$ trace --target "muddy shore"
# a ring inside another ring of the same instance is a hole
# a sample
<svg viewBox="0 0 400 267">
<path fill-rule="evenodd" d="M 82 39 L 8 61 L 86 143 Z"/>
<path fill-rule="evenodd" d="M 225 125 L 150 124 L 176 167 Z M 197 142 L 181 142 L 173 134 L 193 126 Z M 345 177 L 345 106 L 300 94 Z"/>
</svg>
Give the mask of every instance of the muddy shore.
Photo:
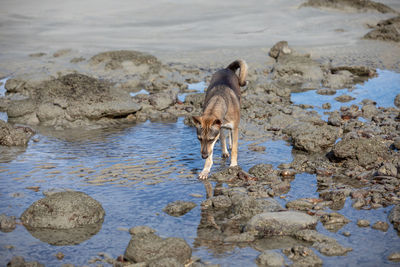
<svg viewBox="0 0 400 267">
<path fill-rule="evenodd" d="M 245 170 L 240 167 L 213 171 L 209 181 L 204 183 L 206 191 L 199 204 L 173 199 L 159 210 L 177 218 L 196 211 L 199 220 L 193 244 L 182 238 L 158 235 L 156 227 L 130 225 L 131 238 L 119 255 L 101 255 L 87 264 L 155 266 L 213 266 L 191 253 L 197 249 L 204 248 L 223 253 L 235 248 L 253 248 L 260 255 L 244 259 L 250 264 L 261 266 L 323 266 L 325 258 L 337 257 L 338 262 L 352 262 L 357 246 L 343 245 L 343 237 L 352 234 L 341 230 L 348 223 L 380 232 L 400 231 L 400 87 L 389 106 L 380 106 L 372 94 L 371 99 L 359 99 L 358 103 L 345 105 L 355 97 L 343 94 L 334 100 L 343 104 L 335 110 L 329 102 L 320 107 L 326 111 L 318 114 L 313 105 L 293 102 L 293 94 L 314 91 L 320 96 L 333 95 L 344 89 L 354 89 L 381 75 L 381 69 L 400 72 L 400 48 L 398 36 L 400 3 L 389 1 L 380 1 L 386 6 L 371 4 L 349 6 L 349 1 L 338 1 L 336 6 L 325 5 L 327 1 L 310 1 L 301 7 L 302 1 L 262 4 L 260 0 L 250 4 L 234 3 L 227 10 L 201 15 L 210 8 L 207 4 L 195 4 L 201 8 L 198 14 L 191 6 L 183 5 L 180 9 L 163 2 L 157 4 L 172 12 L 155 20 L 138 15 L 138 22 L 131 25 L 125 15 L 116 23 L 110 23 L 114 16 L 105 16 L 101 23 L 110 24 L 98 37 L 95 47 L 89 46 L 97 35 L 83 34 L 91 28 L 87 26 L 78 31 L 68 16 L 63 17 L 62 27 L 65 34 L 59 35 L 49 23 L 52 17 L 73 8 L 73 3 L 65 3 L 62 9 L 38 11 L 28 5 L 17 8 L 10 2 L 0 21 L 6 25 L 0 31 L 9 37 L 1 40 L 0 75 L 4 80 L 4 94 L 0 98 L 0 112 L 7 113 L 7 121 L 0 125 L 0 144 L 5 151 L 11 151 L 14 146 L 23 148 L 15 153 L 14 159 L 35 142 L 41 143 L 41 139 L 35 139 L 35 133 L 64 140 L 93 130 L 134 128 L 144 122 L 175 122 L 182 119 L 185 125 L 192 126 L 191 116 L 200 114 L 205 88 L 213 72 L 237 58 L 244 58 L 249 65 L 248 84 L 243 90 L 240 139 L 250 144 L 247 149 L 257 154 L 269 149 L 262 144 L 271 140 L 283 140 L 291 147 L 292 162 L 273 166 L 268 162 L 253 164 Z M 89 186 L 111 184 L 118 180 L 132 180 L 150 185 L 170 182 L 154 159 L 137 168 L 123 164 L 102 169 L 100 175 L 82 167 L 77 171 Z M 315 176 L 316 191 L 310 196 L 288 197 L 298 176 L 305 173 Z M 355 211 L 374 210 L 382 213 L 379 220 L 350 219 L 341 214 L 346 207 Z M 31 231 L 25 220 L 1 214 L 1 232 L 22 231 L 15 224 L 23 224 Z M 28 261 L 9 253 L 1 261 L 10 266 L 41 265 L 29 254 Z M 376 263 L 390 265 L 397 263 L 400 248 L 393 243 L 393 251 L 386 251 Z M 105 33 L 119 28 L 135 31 L 137 39 L 134 45 L 124 36 Z M 61 231 L 38 215 L 45 224 L 32 232 Z M 90 26 L 97 17 L 78 17 L 77 22 Z M 186 178 L 196 181 L 196 171 L 182 173 Z M 154 4 L 142 4 L 140 12 L 153 10 Z M 124 14 L 121 10 L 129 7 L 122 5 L 115 9 L 115 14 Z M 224 20 L 219 19 L 235 9 L 240 9 Z M 32 23 L 32 31 L 27 32 L 24 23 Z M 228 31 L 222 29 L 234 24 L 239 26 Z M 192 89 L 191 84 L 200 84 L 201 89 Z M 56 167 L 49 164 L 39 168 L 52 169 Z M 38 20 L 38 14 L 51 14 Z M 70 254 L 69 263 L 76 264 Z M 154 173 L 145 171 L 155 167 Z M 323 234 L 324 229 L 334 234 Z M 51 175 L 62 176 L 56 171 Z"/>
</svg>

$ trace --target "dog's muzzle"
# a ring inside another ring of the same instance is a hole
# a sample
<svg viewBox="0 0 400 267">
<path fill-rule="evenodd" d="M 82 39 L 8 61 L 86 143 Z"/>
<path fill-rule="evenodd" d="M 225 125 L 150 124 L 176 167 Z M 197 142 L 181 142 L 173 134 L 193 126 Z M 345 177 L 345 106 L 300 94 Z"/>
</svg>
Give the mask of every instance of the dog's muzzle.
<svg viewBox="0 0 400 267">
<path fill-rule="evenodd" d="M 202 157 L 203 159 L 207 159 L 208 158 L 208 154 L 204 153 L 202 153 Z"/>
</svg>

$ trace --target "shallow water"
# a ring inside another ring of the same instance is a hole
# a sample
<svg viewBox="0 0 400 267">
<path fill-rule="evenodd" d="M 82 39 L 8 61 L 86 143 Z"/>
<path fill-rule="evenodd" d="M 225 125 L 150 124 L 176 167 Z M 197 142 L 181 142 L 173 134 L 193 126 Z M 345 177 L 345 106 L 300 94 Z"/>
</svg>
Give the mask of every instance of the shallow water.
<svg viewBox="0 0 400 267">
<path fill-rule="evenodd" d="M 377 77 L 370 79 L 361 84 L 356 84 L 354 89 L 347 89 L 337 90 L 336 94 L 332 95 L 318 95 L 315 90 L 292 94 L 291 99 L 294 104 L 304 104 L 313 105 L 315 110 L 326 120 L 329 116 L 322 114 L 326 111 L 338 110 L 342 106 L 350 106 L 353 104 L 360 105 L 360 102 L 364 99 L 369 99 L 373 100 L 377 103 L 377 107 L 394 107 L 394 100 L 396 95 L 400 93 L 400 74 L 392 71 L 377 69 L 378 76 Z M 348 102 L 342 103 L 335 100 L 334 98 L 344 94 L 351 95 L 355 99 Z M 331 109 L 327 110 L 322 109 L 324 103 L 331 103 Z"/>
<path fill-rule="evenodd" d="M 27 149 L 0 147 L 0 212 L 10 216 L 19 217 L 25 209 L 35 201 L 43 197 L 42 191 L 72 189 L 85 192 L 100 202 L 106 211 L 106 216 L 101 229 L 97 234 L 77 245 L 54 246 L 33 237 L 21 224 L 12 232 L 6 233 L 0 232 L 0 263 L 4 265 L 15 255 L 21 255 L 28 261 L 38 261 L 48 266 L 56 266 L 66 263 L 85 265 L 100 252 L 104 252 L 115 258 L 124 253 L 130 239 L 128 228 L 139 225 L 147 225 L 154 228 L 161 237 L 182 237 L 193 247 L 193 254 L 210 263 L 218 263 L 224 266 L 255 266 L 255 259 L 261 253 L 257 250 L 269 245 L 275 249 L 280 248 L 272 240 L 263 245 L 243 246 L 228 245 L 220 246 L 197 245 L 197 229 L 201 217 L 200 204 L 206 197 L 204 185 L 197 178 L 197 174 L 203 167 L 199 144 L 195 136 L 195 130 L 183 124 L 182 117 L 175 123 L 153 123 L 147 122 L 130 126 L 88 131 L 56 131 L 39 129 L 38 142 L 30 141 Z M 320 232 L 335 238 L 345 247 L 352 247 L 354 250 L 343 257 L 327 257 L 315 252 L 323 259 L 326 266 L 374 266 L 397 265 L 387 260 L 389 254 L 400 250 L 399 237 L 391 225 L 387 232 L 378 231 L 371 228 L 360 228 L 356 225 L 357 219 L 368 219 L 372 224 L 379 220 L 387 221 L 387 213 L 391 207 L 375 210 L 354 210 L 349 199 L 344 208 L 338 212 L 352 220 L 336 233 L 329 232 L 319 223 L 317 227 Z M 283 163 L 290 163 L 293 159 L 290 146 L 284 141 L 269 141 L 259 144 L 267 147 L 265 152 L 255 152 L 248 149 L 249 142 L 240 141 L 239 164 L 246 171 L 255 164 L 264 163 L 272 164 L 274 168 Z M 283 205 L 288 201 L 304 197 L 318 197 L 315 174 L 297 174 L 291 185 L 291 190 L 277 201 Z M 185 215 L 177 218 L 165 214 L 162 210 L 168 203 L 177 200 L 186 200 L 195 202 L 198 206 Z M 387 75 L 393 75 L 394 79 L 389 84 L 400 84 L 395 82 L 400 76 L 380 70 L 378 78 L 372 79 L 350 93 L 364 92 L 368 86 L 376 87 L 373 82 Z M 212 173 L 229 166 L 229 161 L 222 160 L 220 146 L 217 143 Z M 295 100 L 298 104 L 317 103 L 323 97 L 314 93 L 302 99 Z M 381 101 L 393 101 L 394 97 L 387 93 L 377 101 L 380 107 Z M 62 252 L 65 256 L 63 260 L 57 260 L 55 256 L 56 252 Z M 371 91 L 367 96 L 360 94 L 362 98 L 368 97 L 377 100 Z M 345 237 L 341 234 L 344 230 L 351 232 L 351 237 Z M 322 103 L 329 101 L 333 104 L 335 95 L 327 100 L 323 99 Z M 28 187 L 39 187 L 38 192 Z M 202 194 L 201 198 L 190 194 Z M 12 244 L 12 249 L 5 248 Z"/>
</svg>

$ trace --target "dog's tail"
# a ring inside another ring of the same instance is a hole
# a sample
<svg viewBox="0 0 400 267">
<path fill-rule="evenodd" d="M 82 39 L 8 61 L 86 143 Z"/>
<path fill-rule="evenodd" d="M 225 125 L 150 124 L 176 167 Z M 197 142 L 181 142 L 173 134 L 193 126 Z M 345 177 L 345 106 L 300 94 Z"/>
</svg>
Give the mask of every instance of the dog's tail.
<svg viewBox="0 0 400 267">
<path fill-rule="evenodd" d="M 237 69 L 240 68 L 239 77 L 239 85 L 241 86 L 245 86 L 246 84 L 246 79 L 248 67 L 245 61 L 241 59 L 238 59 L 228 65 L 227 69 L 229 69 L 233 71 L 234 72 L 236 72 Z"/>
</svg>

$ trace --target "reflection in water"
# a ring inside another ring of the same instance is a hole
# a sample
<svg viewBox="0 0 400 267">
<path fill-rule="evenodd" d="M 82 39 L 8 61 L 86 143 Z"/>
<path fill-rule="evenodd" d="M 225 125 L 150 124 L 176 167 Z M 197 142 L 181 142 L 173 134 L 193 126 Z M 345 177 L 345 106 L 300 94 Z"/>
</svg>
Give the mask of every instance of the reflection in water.
<svg viewBox="0 0 400 267">
<path fill-rule="evenodd" d="M 76 245 L 81 243 L 89 239 L 100 231 L 103 221 L 95 224 L 88 225 L 83 227 L 79 227 L 71 229 L 44 229 L 46 228 L 41 229 L 39 228 L 31 229 L 27 227 L 27 229 L 32 236 L 42 241 L 51 245 L 58 246 Z"/>
</svg>

